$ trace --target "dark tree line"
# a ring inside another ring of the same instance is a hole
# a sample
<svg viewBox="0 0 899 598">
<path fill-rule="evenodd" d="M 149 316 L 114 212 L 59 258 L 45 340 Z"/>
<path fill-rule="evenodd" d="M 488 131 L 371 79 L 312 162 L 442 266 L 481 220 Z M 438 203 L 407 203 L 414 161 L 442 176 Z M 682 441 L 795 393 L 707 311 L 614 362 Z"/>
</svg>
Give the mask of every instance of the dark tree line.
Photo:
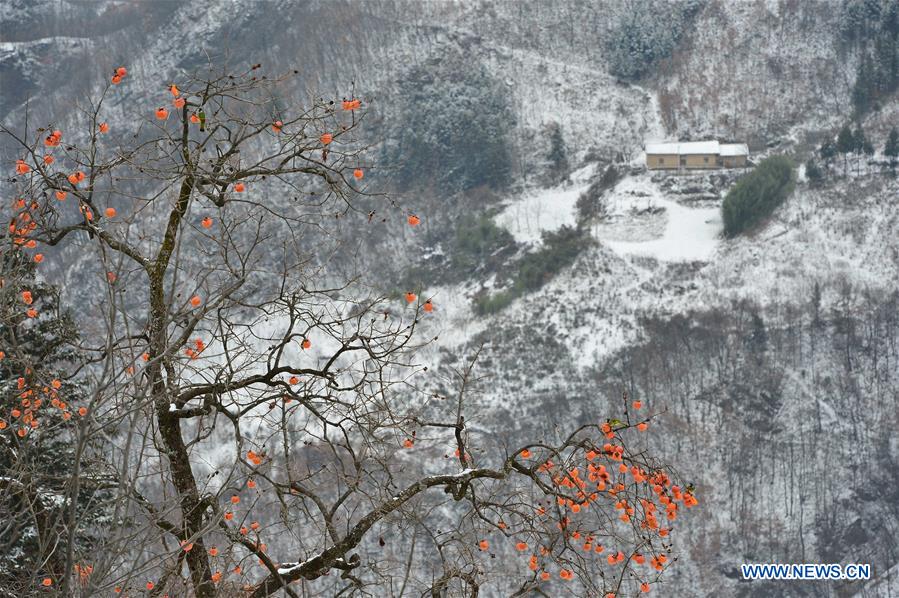
<svg viewBox="0 0 899 598">
<path fill-rule="evenodd" d="M 899 87 L 899 0 L 846 0 L 842 6 L 841 17 L 841 33 L 845 41 L 859 52 L 859 61 L 856 79 L 852 92 L 852 99 L 857 114 L 862 114 L 876 107 Z"/>
<path fill-rule="evenodd" d="M 863 155 L 867 161 L 875 154 L 875 145 L 868 137 L 859 123 L 854 130 L 847 123 L 839 132 L 835 141 L 830 139 L 826 140 L 818 150 L 818 155 L 825 165 L 829 166 L 838 155 L 842 157 L 844 175 L 848 173 L 850 156 L 855 159 L 857 172 L 860 172 L 860 160 Z M 894 126 L 884 141 L 882 152 L 887 159 L 891 173 L 895 173 L 899 151 L 899 130 Z M 825 171 L 819 168 L 813 156 L 806 162 L 806 173 L 810 181 L 815 185 L 824 179 Z"/>
</svg>

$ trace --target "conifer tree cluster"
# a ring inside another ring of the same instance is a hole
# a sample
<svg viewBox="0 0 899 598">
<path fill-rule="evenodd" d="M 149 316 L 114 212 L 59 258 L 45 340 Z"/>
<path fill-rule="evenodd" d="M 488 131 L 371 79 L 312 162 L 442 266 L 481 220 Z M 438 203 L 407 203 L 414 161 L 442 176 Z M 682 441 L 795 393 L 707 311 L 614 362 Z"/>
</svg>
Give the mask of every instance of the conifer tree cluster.
<svg viewBox="0 0 899 598">
<path fill-rule="evenodd" d="M 628 8 L 618 19 L 613 26 L 606 44 L 611 74 L 626 80 L 636 80 L 647 74 L 658 61 L 668 57 L 677 45 L 689 21 L 698 11 L 702 3 L 696 0 L 673 3 L 657 1 L 644 1 L 629 3 Z"/>
<path fill-rule="evenodd" d="M 0 344 L 3 348 L 0 360 L 0 469 L 4 474 L 0 479 L 0 588 L 27 593 L 46 579 L 58 582 L 68 571 L 77 570 L 100 544 L 98 531 L 110 523 L 109 480 L 96 458 L 101 449 L 99 435 L 90 434 L 83 422 L 91 416 L 88 401 L 77 378 L 69 373 L 75 370 L 80 360 L 71 347 L 77 340 L 75 324 L 70 314 L 60 309 L 57 289 L 36 280 L 34 264 L 21 253 L 7 250 L 0 255 Z M 23 297 L 28 301 L 29 311 L 23 310 Z"/>
</svg>

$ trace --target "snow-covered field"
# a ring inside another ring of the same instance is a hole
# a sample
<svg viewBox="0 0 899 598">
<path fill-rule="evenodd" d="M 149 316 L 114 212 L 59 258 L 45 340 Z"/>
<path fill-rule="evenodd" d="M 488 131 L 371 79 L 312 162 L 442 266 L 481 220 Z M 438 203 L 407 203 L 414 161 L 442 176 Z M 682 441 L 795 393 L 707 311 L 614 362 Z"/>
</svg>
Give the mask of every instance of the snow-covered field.
<svg viewBox="0 0 899 598">
<path fill-rule="evenodd" d="M 545 231 L 554 231 L 564 226 L 572 227 L 576 225 L 576 212 L 575 205 L 578 198 L 589 186 L 589 180 L 596 170 L 596 164 L 590 164 L 573 173 L 565 182 L 557 186 L 545 189 L 537 189 L 524 193 L 520 199 L 513 200 L 495 219 L 498 225 L 510 231 L 518 242 L 539 245 L 541 241 L 541 234 Z"/>
<path fill-rule="evenodd" d="M 716 205 L 709 207 L 688 207 L 680 204 L 668 197 L 645 174 L 637 177 L 628 177 L 610 192 L 610 224 L 599 227 L 597 235 L 598 240 L 606 244 L 621 255 L 635 255 L 654 258 L 661 261 L 709 261 L 719 244 L 722 230 L 720 207 Z M 654 229 L 647 235 L 642 235 L 634 226 L 641 220 L 651 221 L 645 228 Z M 660 215 L 663 222 L 661 226 L 652 226 L 653 214 Z"/>
</svg>

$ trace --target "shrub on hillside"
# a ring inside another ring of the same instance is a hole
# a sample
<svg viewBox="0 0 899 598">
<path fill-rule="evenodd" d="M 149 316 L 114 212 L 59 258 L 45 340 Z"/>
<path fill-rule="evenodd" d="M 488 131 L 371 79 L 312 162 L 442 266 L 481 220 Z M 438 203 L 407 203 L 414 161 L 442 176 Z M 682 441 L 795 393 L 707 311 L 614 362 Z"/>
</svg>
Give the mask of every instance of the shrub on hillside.
<svg viewBox="0 0 899 598">
<path fill-rule="evenodd" d="M 819 185 L 823 179 L 823 172 L 814 160 L 813 158 L 809 158 L 805 166 L 805 171 L 806 177 L 810 186 L 815 187 Z"/>
<path fill-rule="evenodd" d="M 557 273 L 574 261 L 581 249 L 591 242 L 591 238 L 580 230 L 563 225 L 558 231 L 548 231 L 543 233 L 543 245 L 538 251 L 526 254 L 519 264 L 518 272 L 514 286 L 524 292 L 539 289 Z"/>
<path fill-rule="evenodd" d="M 507 230 L 496 225 L 492 217 L 485 215 L 475 216 L 471 215 L 465 218 L 460 222 L 456 231 L 451 258 L 453 274 L 461 278 L 475 270 L 480 266 L 488 264 L 493 256 L 501 252 L 505 247 L 515 247 L 514 237 Z"/>
<path fill-rule="evenodd" d="M 585 230 L 563 226 L 557 231 L 548 231 L 543 233 L 543 245 L 539 250 L 524 255 L 518 263 L 513 283 L 510 288 L 495 294 L 483 294 L 475 300 L 475 309 L 480 314 L 494 313 L 502 310 L 515 299 L 529 292 L 539 289 L 564 268 L 572 264 L 582 249 L 593 244 L 593 240 Z"/>
<path fill-rule="evenodd" d="M 580 225 L 596 218 L 603 216 L 606 210 L 606 203 L 603 197 L 604 193 L 613 187 L 619 180 L 620 174 L 614 165 L 609 165 L 600 177 L 592 181 L 588 189 L 579 196 L 576 202 L 577 221 Z"/>
<path fill-rule="evenodd" d="M 773 156 L 760 162 L 752 172 L 740 179 L 728 193 L 722 205 L 722 215 L 724 223 L 724 232 L 727 237 L 732 237 L 754 226 L 769 216 L 788 196 L 793 189 L 794 181 L 793 167 L 791 161 L 783 156 Z"/>
</svg>

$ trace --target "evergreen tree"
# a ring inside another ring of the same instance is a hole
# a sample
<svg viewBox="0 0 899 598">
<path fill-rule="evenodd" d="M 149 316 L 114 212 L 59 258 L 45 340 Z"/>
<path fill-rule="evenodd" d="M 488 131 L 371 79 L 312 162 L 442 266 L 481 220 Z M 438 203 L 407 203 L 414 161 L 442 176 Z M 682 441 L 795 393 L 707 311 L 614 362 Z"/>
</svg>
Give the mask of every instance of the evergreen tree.
<svg viewBox="0 0 899 598">
<path fill-rule="evenodd" d="M 821 315 L 821 302 L 822 294 L 820 284 L 816 279 L 814 284 L 812 298 L 813 326 L 819 327 L 822 323 L 820 315 Z"/>
<path fill-rule="evenodd" d="M 818 186 L 823 179 L 823 172 L 817 165 L 813 158 L 809 158 L 805 166 L 805 172 L 810 186 L 814 187 Z"/>
<path fill-rule="evenodd" d="M 837 151 L 844 156 L 844 175 L 846 174 L 847 166 L 847 155 L 855 151 L 856 143 L 852 132 L 848 124 L 841 129 L 837 139 Z"/>
<path fill-rule="evenodd" d="M 895 127 L 893 127 L 890 132 L 884 147 L 883 154 L 889 158 L 890 167 L 892 172 L 895 174 L 895 170 L 897 162 L 897 157 L 899 157 L 899 130 Z"/>
<path fill-rule="evenodd" d="M 869 162 L 873 156 L 875 152 L 874 147 L 870 140 L 865 139 L 862 145 L 862 152 L 866 158 L 866 162 Z"/>
<path fill-rule="evenodd" d="M 750 316 L 750 322 L 751 328 L 746 343 L 750 353 L 754 354 L 758 360 L 760 353 L 766 351 L 768 343 L 768 335 L 764 321 L 760 315 L 756 312 L 752 312 Z"/>
<path fill-rule="evenodd" d="M 871 105 L 872 93 L 872 87 L 876 80 L 871 64 L 866 53 L 863 53 L 856 79 L 852 92 L 852 98 L 856 113 L 860 115 L 868 111 Z"/>
<path fill-rule="evenodd" d="M 65 372 L 78 361 L 70 348 L 76 339 L 74 323 L 68 314 L 60 313 L 57 290 L 35 280 L 33 264 L 22 251 L 9 250 L 0 259 L 0 344 L 4 350 L 0 362 L 0 470 L 7 472 L 0 483 L 0 587 L 10 591 L 28 593 L 47 577 L 55 583 L 73 574 L 73 565 L 90 562 L 90 554 L 102 536 L 99 530 L 110 521 L 105 501 L 109 494 L 101 488 L 102 467 L 93 462 L 91 447 L 78 430 L 85 402 L 76 381 L 67 380 Z M 71 524 L 69 505 L 74 494 L 76 505 L 76 525 Z"/>
<path fill-rule="evenodd" d="M 550 144 L 550 149 L 547 155 L 547 159 L 549 163 L 549 173 L 553 182 L 558 182 L 567 172 L 569 168 L 567 157 L 567 150 L 561 128 L 558 123 L 552 122 L 547 127 Z"/>
<path fill-rule="evenodd" d="M 826 140 L 822 145 L 819 151 L 820 156 L 825 163 L 829 164 L 832 159 L 836 156 L 837 152 L 837 148 L 832 140 Z"/>
<path fill-rule="evenodd" d="M 861 123 L 859 123 L 856 130 L 853 134 L 854 145 L 853 150 L 856 156 L 857 174 L 860 174 L 860 156 L 866 153 L 866 151 L 870 144 L 862 127 Z"/>
</svg>

